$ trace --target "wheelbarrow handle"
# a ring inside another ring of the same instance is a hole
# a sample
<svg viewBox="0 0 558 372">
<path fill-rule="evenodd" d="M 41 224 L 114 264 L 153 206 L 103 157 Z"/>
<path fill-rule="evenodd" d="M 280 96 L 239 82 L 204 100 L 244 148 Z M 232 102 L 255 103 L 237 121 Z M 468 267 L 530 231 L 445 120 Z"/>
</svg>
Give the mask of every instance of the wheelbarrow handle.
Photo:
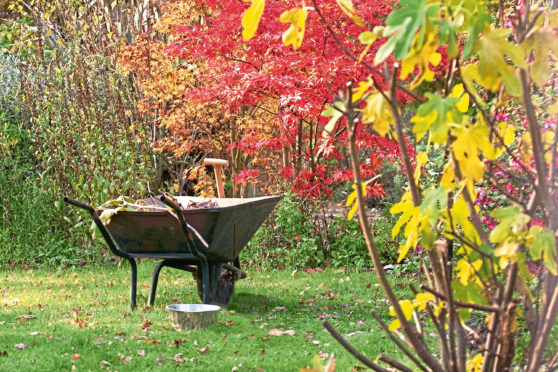
<svg viewBox="0 0 558 372">
<path fill-rule="evenodd" d="M 203 164 L 207 166 L 208 165 L 213 167 L 217 186 L 218 198 L 225 198 L 225 194 L 223 180 L 223 169 L 221 168 L 228 166 L 229 162 L 227 160 L 211 158 L 207 158 L 203 160 Z"/>
<path fill-rule="evenodd" d="M 167 197 L 163 195 L 163 196 L 160 197 L 160 201 L 171 208 L 176 212 L 181 214 L 181 207 L 175 202 L 170 198 Z"/>
<path fill-rule="evenodd" d="M 90 205 L 65 196 L 63 200 L 64 200 L 64 202 L 75 206 L 80 208 L 88 210 L 90 213 L 94 213 L 95 211 L 95 209 Z"/>
</svg>

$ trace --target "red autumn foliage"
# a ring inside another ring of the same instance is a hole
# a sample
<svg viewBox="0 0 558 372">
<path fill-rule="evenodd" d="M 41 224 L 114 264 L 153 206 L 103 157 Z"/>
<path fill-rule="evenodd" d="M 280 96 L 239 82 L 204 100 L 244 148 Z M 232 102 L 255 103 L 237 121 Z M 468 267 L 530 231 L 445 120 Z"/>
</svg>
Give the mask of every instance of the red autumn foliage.
<svg viewBox="0 0 558 372">
<path fill-rule="evenodd" d="M 196 150 L 228 158 L 233 166 L 233 180 L 238 184 L 259 183 L 265 191 L 276 185 L 289 186 L 302 196 L 319 197 L 330 195 L 333 187 L 351 180 L 344 145 L 346 137 L 343 125 L 337 125 L 331 136 L 322 136 L 323 127 L 330 119 L 320 115 L 339 91 L 343 91 L 348 80 L 356 83 L 368 79 L 369 71 L 346 56 L 313 10 L 309 12 L 303 45 L 299 50 L 282 46 L 281 33 L 289 26 L 279 22 L 279 16 L 284 11 L 301 4 L 297 1 L 267 0 L 265 11 L 256 36 L 248 41 L 242 41 L 240 20 L 249 3 L 235 0 L 198 0 L 199 21 L 193 23 L 191 18 L 184 24 L 164 24 L 172 36 L 166 47 L 168 56 L 196 66 L 197 83 L 184 85 L 184 101 L 202 104 L 217 104 L 230 115 L 237 118 L 249 116 L 251 120 L 244 120 L 242 129 L 229 136 L 225 135 L 234 125 L 219 128 L 219 141 L 203 140 L 205 148 Z M 362 155 L 369 159 L 360 167 L 364 179 L 374 176 L 385 161 L 391 161 L 399 156 L 397 143 L 375 135 L 370 126 L 360 126 L 357 145 Z M 343 44 L 357 55 L 362 50 L 357 37 L 364 30 L 345 17 L 339 17 L 339 7 L 335 0 L 319 0 L 319 7 L 334 31 L 341 35 Z M 355 7 L 363 20 L 370 28 L 381 25 L 391 10 L 394 0 L 355 1 Z M 185 148 L 193 149 L 190 138 L 192 131 L 184 131 L 185 120 L 179 120 L 176 125 L 165 125 L 170 134 L 163 142 L 165 150 L 175 151 L 182 156 Z M 379 183 L 371 183 L 368 192 L 380 198 L 385 193 Z M 365 58 L 371 60 L 381 43 L 370 48 Z M 216 135 L 217 130 L 207 127 L 207 136 Z M 400 100 L 409 99 L 403 93 L 397 92 Z M 380 75 L 376 75 L 379 82 L 384 78 Z M 215 121 L 207 120 L 208 127 Z M 213 146 L 218 141 L 222 147 Z M 176 23 L 177 17 L 171 18 Z"/>
</svg>

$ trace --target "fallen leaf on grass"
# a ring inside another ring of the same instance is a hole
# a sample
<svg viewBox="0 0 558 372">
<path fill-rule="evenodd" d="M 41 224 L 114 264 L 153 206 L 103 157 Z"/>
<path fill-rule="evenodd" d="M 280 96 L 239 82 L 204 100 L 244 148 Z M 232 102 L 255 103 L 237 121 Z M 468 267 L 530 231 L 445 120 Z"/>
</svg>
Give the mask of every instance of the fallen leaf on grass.
<svg viewBox="0 0 558 372">
<path fill-rule="evenodd" d="M 225 326 L 229 326 L 234 324 L 234 320 L 231 320 L 224 323 Z"/>
<path fill-rule="evenodd" d="M 7 351 L 3 350 L 5 351 L 0 352 L 0 357 L 8 357 L 8 355 Z"/>
<path fill-rule="evenodd" d="M 272 330 L 268 330 L 268 334 L 272 336 L 276 336 L 289 335 L 293 336 L 295 335 L 295 331 L 293 330 L 287 330 L 285 331 L 281 329 L 270 329 Z"/>
<path fill-rule="evenodd" d="M 187 341 L 183 339 L 176 339 L 178 340 L 174 340 L 172 344 L 170 344 L 170 346 L 179 347 L 177 346 L 181 344 L 181 343 L 185 343 Z"/>
<path fill-rule="evenodd" d="M 263 355 L 266 354 L 266 350 L 265 349 L 261 349 L 259 353 L 259 355 Z"/>
<path fill-rule="evenodd" d="M 209 352 L 209 348 L 205 347 L 206 348 L 198 348 L 197 351 L 201 354 L 208 354 Z"/>
<path fill-rule="evenodd" d="M 105 341 L 104 337 L 101 336 L 96 338 L 93 341 L 93 342 L 98 343 Z"/>
<path fill-rule="evenodd" d="M 102 366 L 110 366 L 110 362 L 103 360 L 101 360 L 100 363 Z"/>
<path fill-rule="evenodd" d="M 145 342 L 143 343 L 150 344 L 160 344 L 160 341 L 156 339 L 148 339 L 143 341 Z"/>
<path fill-rule="evenodd" d="M 15 344 L 15 348 L 21 350 L 22 350 L 28 347 L 26 346 L 28 345 L 21 343 L 17 343 L 19 344 Z"/>
<path fill-rule="evenodd" d="M 137 354 L 141 356 L 145 356 L 145 350 L 143 349 L 138 349 Z"/>
<path fill-rule="evenodd" d="M 306 333 L 305 336 L 307 339 L 312 339 L 314 337 L 313 334 L 309 333 Z"/>
<path fill-rule="evenodd" d="M 77 353 L 70 356 L 72 357 L 69 357 L 73 360 L 77 360 L 81 358 L 81 355 Z"/>
<path fill-rule="evenodd" d="M 155 363 L 158 365 L 162 365 L 166 363 L 165 362 L 162 358 L 159 357 L 156 361 Z"/>
<path fill-rule="evenodd" d="M 346 335 L 349 337 L 351 337 L 357 334 L 364 333 L 361 331 L 353 331 L 355 332 L 351 332 Z"/>
<path fill-rule="evenodd" d="M 123 312 L 125 313 L 120 313 L 120 316 L 123 317 L 130 317 L 131 315 L 131 313 L 129 312 Z"/>
<path fill-rule="evenodd" d="M 144 332 L 145 331 L 153 324 L 150 320 L 146 320 L 141 326 L 141 328 Z"/>
<path fill-rule="evenodd" d="M 361 366 L 356 365 L 350 370 L 353 371 L 358 371 L 363 370 L 366 368 Z"/>
<path fill-rule="evenodd" d="M 121 356 L 121 363 L 124 365 L 129 364 L 127 363 L 131 362 L 132 358 L 131 356 L 125 356 L 127 357 Z"/>
<path fill-rule="evenodd" d="M 311 342 L 313 346 L 314 344 L 315 346 L 320 345 L 321 342 L 318 340 L 314 340 Z"/>
<path fill-rule="evenodd" d="M 181 363 L 185 363 L 187 359 L 185 358 L 181 358 L 182 353 L 177 353 L 179 354 L 176 354 L 171 358 L 175 361 Z"/>
</svg>

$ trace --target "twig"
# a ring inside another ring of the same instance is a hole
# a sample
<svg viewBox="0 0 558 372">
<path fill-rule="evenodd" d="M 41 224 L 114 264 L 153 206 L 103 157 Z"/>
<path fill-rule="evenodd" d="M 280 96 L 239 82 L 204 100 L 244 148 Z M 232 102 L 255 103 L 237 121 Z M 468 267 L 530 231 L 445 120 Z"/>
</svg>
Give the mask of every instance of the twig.
<svg viewBox="0 0 558 372">
<path fill-rule="evenodd" d="M 407 372 L 412 372 L 414 371 L 401 363 L 389 357 L 384 354 L 381 354 L 378 359 L 379 360 L 384 362 L 394 368 L 400 371 Z"/>
<path fill-rule="evenodd" d="M 376 364 L 359 352 L 342 337 L 331 325 L 328 321 L 324 321 L 324 326 L 332 336 L 335 339 L 352 355 L 361 362 L 368 367 L 375 371 L 382 372 L 388 372 L 386 369 Z"/>
<path fill-rule="evenodd" d="M 558 351 L 553 357 L 548 364 L 548 367 L 549 369 L 553 367 L 558 360 Z M 556 366 L 557 367 L 558 369 L 558 366 Z"/>
<path fill-rule="evenodd" d="M 323 14 L 317 4 L 316 0 L 312 0 L 314 7 L 316 12 L 327 29 L 334 39 L 336 43 L 343 52 L 350 58 L 355 61 L 360 63 L 365 66 L 368 70 L 374 74 L 382 75 L 381 71 L 368 63 L 364 61 L 360 61 L 351 51 L 346 48 L 330 25 L 325 18 Z M 416 95 L 412 92 L 403 87 L 398 84 L 398 88 L 410 96 L 414 99 L 420 102 L 425 102 L 426 99 L 424 97 L 420 97 Z M 388 97 L 385 96 L 379 84 L 373 75 L 371 76 L 375 86 L 388 101 Z"/>
<path fill-rule="evenodd" d="M 420 369 L 425 372 L 429 371 L 409 350 L 401 341 L 401 340 L 394 335 L 389 329 L 383 320 L 374 312 L 372 312 L 372 315 L 377 322 L 379 323 L 383 330 L 388 336 L 405 355 Z"/>
<path fill-rule="evenodd" d="M 458 307 L 469 308 L 482 311 L 498 313 L 500 312 L 500 308 L 493 306 L 470 303 L 454 300 L 454 302 Z M 438 292 L 431 288 L 421 285 L 421 289 L 431 293 L 443 300 L 447 302 L 447 297 L 443 294 Z"/>
</svg>

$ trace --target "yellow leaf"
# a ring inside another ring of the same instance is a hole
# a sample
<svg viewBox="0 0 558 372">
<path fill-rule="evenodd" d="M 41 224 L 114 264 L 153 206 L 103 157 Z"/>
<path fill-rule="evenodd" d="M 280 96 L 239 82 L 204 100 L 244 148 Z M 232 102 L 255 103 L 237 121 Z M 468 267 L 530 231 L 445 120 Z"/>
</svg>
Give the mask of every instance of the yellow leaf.
<svg viewBox="0 0 558 372">
<path fill-rule="evenodd" d="M 300 8 L 294 8 L 289 10 L 282 13 L 280 17 L 280 22 L 285 23 L 289 23 L 292 25 L 283 33 L 282 38 L 284 46 L 292 45 L 295 50 L 301 46 L 304 37 L 305 27 L 305 23 L 307 16 L 307 10 Z"/>
<path fill-rule="evenodd" d="M 375 93 L 368 97 L 366 106 L 363 110 L 363 117 L 362 119 L 364 123 L 373 123 L 374 128 L 381 136 L 385 136 L 389 132 L 391 123 L 394 121 L 391 108 L 389 104 L 381 93 Z"/>
<path fill-rule="evenodd" d="M 438 316 L 438 315 L 443 308 L 445 303 L 441 302 L 435 307 L 434 311 L 434 315 L 437 316 Z"/>
<path fill-rule="evenodd" d="M 351 0 L 336 0 L 342 11 L 353 20 L 353 21 L 361 26 L 365 26 L 361 19 L 356 13 Z"/>
<path fill-rule="evenodd" d="M 494 254 L 496 256 L 504 258 L 512 262 L 516 261 L 518 245 L 515 241 L 509 239 L 505 241 L 504 241 L 499 247 L 495 249 Z"/>
<path fill-rule="evenodd" d="M 260 20 L 264 10 L 265 4 L 265 0 L 253 0 L 251 6 L 247 9 L 243 15 L 241 23 L 242 23 L 243 29 L 242 35 L 244 40 L 248 40 L 252 38 L 257 30 Z"/>
<path fill-rule="evenodd" d="M 468 111 L 469 103 L 469 95 L 466 93 L 461 96 L 460 100 L 456 105 L 460 112 L 465 113 Z M 461 85 L 463 84 L 458 84 Z"/>
<path fill-rule="evenodd" d="M 411 89 L 415 88 L 425 80 L 430 81 L 434 79 L 434 74 L 432 70 L 430 70 L 429 65 L 437 66 L 441 60 L 441 55 L 436 52 L 438 45 L 436 33 L 427 31 L 426 41 L 421 45 L 420 49 L 416 50 L 416 46 L 420 38 L 420 33 L 414 36 L 413 46 L 406 58 L 402 60 L 402 65 L 399 78 L 404 79 L 415 70 L 415 66 L 418 66 L 419 71 L 418 74 L 411 83 Z"/>
<path fill-rule="evenodd" d="M 396 319 L 392 321 L 388 327 L 389 330 L 392 331 L 396 330 L 396 329 L 400 328 L 400 321 L 397 319 Z"/>
<path fill-rule="evenodd" d="M 413 128 L 416 134 L 417 138 L 417 142 L 420 141 L 432 123 L 434 123 L 438 116 L 438 111 L 431 111 L 425 116 L 415 115 L 410 121 L 416 124 Z"/>
<path fill-rule="evenodd" d="M 392 238 L 399 234 L 399 232 L 402 226 L 405 225 L 412 216 L 414 212 L 417 213 L 420 211 L 420 207 L 414 207 L 411 197 L 410 192 L 406 191 L 403 195 L 400 202 L 393 205 L 390 209 L 390 213 L 394 214 L 399 213 L 403 213 L 400 217 L 397 222 L 394 226 L 392 230 Z"/>
<path fill-rule="evenodd" d="M 474 357 L 467 361 L 467 372 L 481 372 L 483 363 L 483 357 L 482 353 L 477 353 Z"/>
<path fill-rule="evenodd" d="M 399 303 L 404 314 L 406 320 L 410 320 L 411 319 L 414 308 L 412 304 L 409 300 L 401 300 L 403 301 L 399 301 Z"/>
<path fill-rule="evenodd" d="M 459 197 L 454 203 L 451 209 L 452 220 L 455 228 L 458 229 L 457 226 L 460 226 L 463 230 L 464 236 L 467 236 L 471 241 L 476 243 L 480 243 L 480 239 L 476 230 L 472 224 L 469 219 L 469 214 L 468 210 L 467 205 L 463 197 Z"/>
<path fill-rule="evenodd" d="M 479 114 L 477 122 L 473 125 L 467 122 L 459 127 L 454 133 L 457 137 L 452 146 L 456 159 L 465 179 L 473 180 L 479 182 L 481 181 L 484 174 L 484 164 L 478 155 L 479 150 L 487 158 L 492 160 L 495 159 L 496 152 L 489 140 L 490 131 L 482 119 Z"/>
<path fill-rule="evenodd" d="M 370 82 L 366 81 L 360 81 L 357 88 L 353 88 L 353 93 L 352 98 L 353 96 L 353 102 L 359 100 L 370 87 Z"/>
<path fill-rule="evenodd" d="M 475 282 L 479 279 L 476 274 L 481 269 L 483 262 L 481 258 L 473 262 L 472 263 L 465 259 L 460 259 L 457 263 L 455 269 L 458 273 L 459 279 L 463 285 L 467 285 L 470 281 L 471 277 Z"/>
<path fill-rule="evenodd" d="M 417 165 L 414 172 L 414 177 L 415 183 L 419 184 L 418 183 L 420 178 L 422 167 L 428 161 L 428 157 L 427 152 L 420 152 L 417 156 Z"/>
<path fill-rule="evenodd" d="M 346 202 L 346 206 L 348 207 L 352 205 L 352 206 L 348 214 L 348 220 L 351 220 L 356 212 L 358 207 L 358 202 L 356 198 L 357 196 L 356 186 L 353 183 L 352 188 L 354 191 L 350 194 L 349 195 Z M 366 182 L 362 182 L 361 184 L 362 190 L 362 192 L 365 196 L 366 192 L 366 185 L 378 177 L 379 176 L 376 176 Z"/>
<path fill-rule="evenodd" d="M 429 302 L 435 301 L 434 300 L 434 295 L 431 293 L 417 293 L 416 298 L 413 302 L 413 306 L 418 307 L 418 310 L 421 311 L 425 309 Z"/>
<path fill-rule="evenodd" d="M 509 93 L 516 96 L 521 94 L 521 84 L 515 73 L 515 66 L 509 63 L 507 57 L 518 67 L 525 67 L 525 53 L 523 47 L 510 43 L 507 39 L 511 30 L 505 29 L 496 29 L 494 30 L 486 29 L 481 37 L 476 44 L 477 46 L 476 50 L 479 57 L 478 72 L 478 83 L 491 90 L 495 91 L 499 89 L 500 81 L 503 83 Z"/>
<path fill-rule="evenodd" d="M 440 181 L 440 186 L 444 186 L 448 189 L 453 189 L 454 185 L 453 180 L 454 182 L 455 176 L 454 169 L 452 160 L 451 162 L 450 160 L 444 167 L 442 177 Z"/>
<path fill-rule="evenodd" d="M 411 319 L 414 308 L 412 304 L 409 300 L 400 300 L 399 302 L 399 306 L 400 306 L 405 318 L 407 321 Z M 396 319 L 390 324 L 388 328 L 392 331 L 397 329 L 400 327 L 400 323 L 398 319 Z M 395 316 L 395 310 L 390 305 L 390 310 L 389 314 L 392 316 Z"/>
<path fill-rule="evenodd" d="M 356 201 L 352 206 L 349 212 L 348 213 L 347 219 L 351 221 L 354 216 L 354 215 L 357 211 L 358 207 L 358 203 Z"/>
</svg>

